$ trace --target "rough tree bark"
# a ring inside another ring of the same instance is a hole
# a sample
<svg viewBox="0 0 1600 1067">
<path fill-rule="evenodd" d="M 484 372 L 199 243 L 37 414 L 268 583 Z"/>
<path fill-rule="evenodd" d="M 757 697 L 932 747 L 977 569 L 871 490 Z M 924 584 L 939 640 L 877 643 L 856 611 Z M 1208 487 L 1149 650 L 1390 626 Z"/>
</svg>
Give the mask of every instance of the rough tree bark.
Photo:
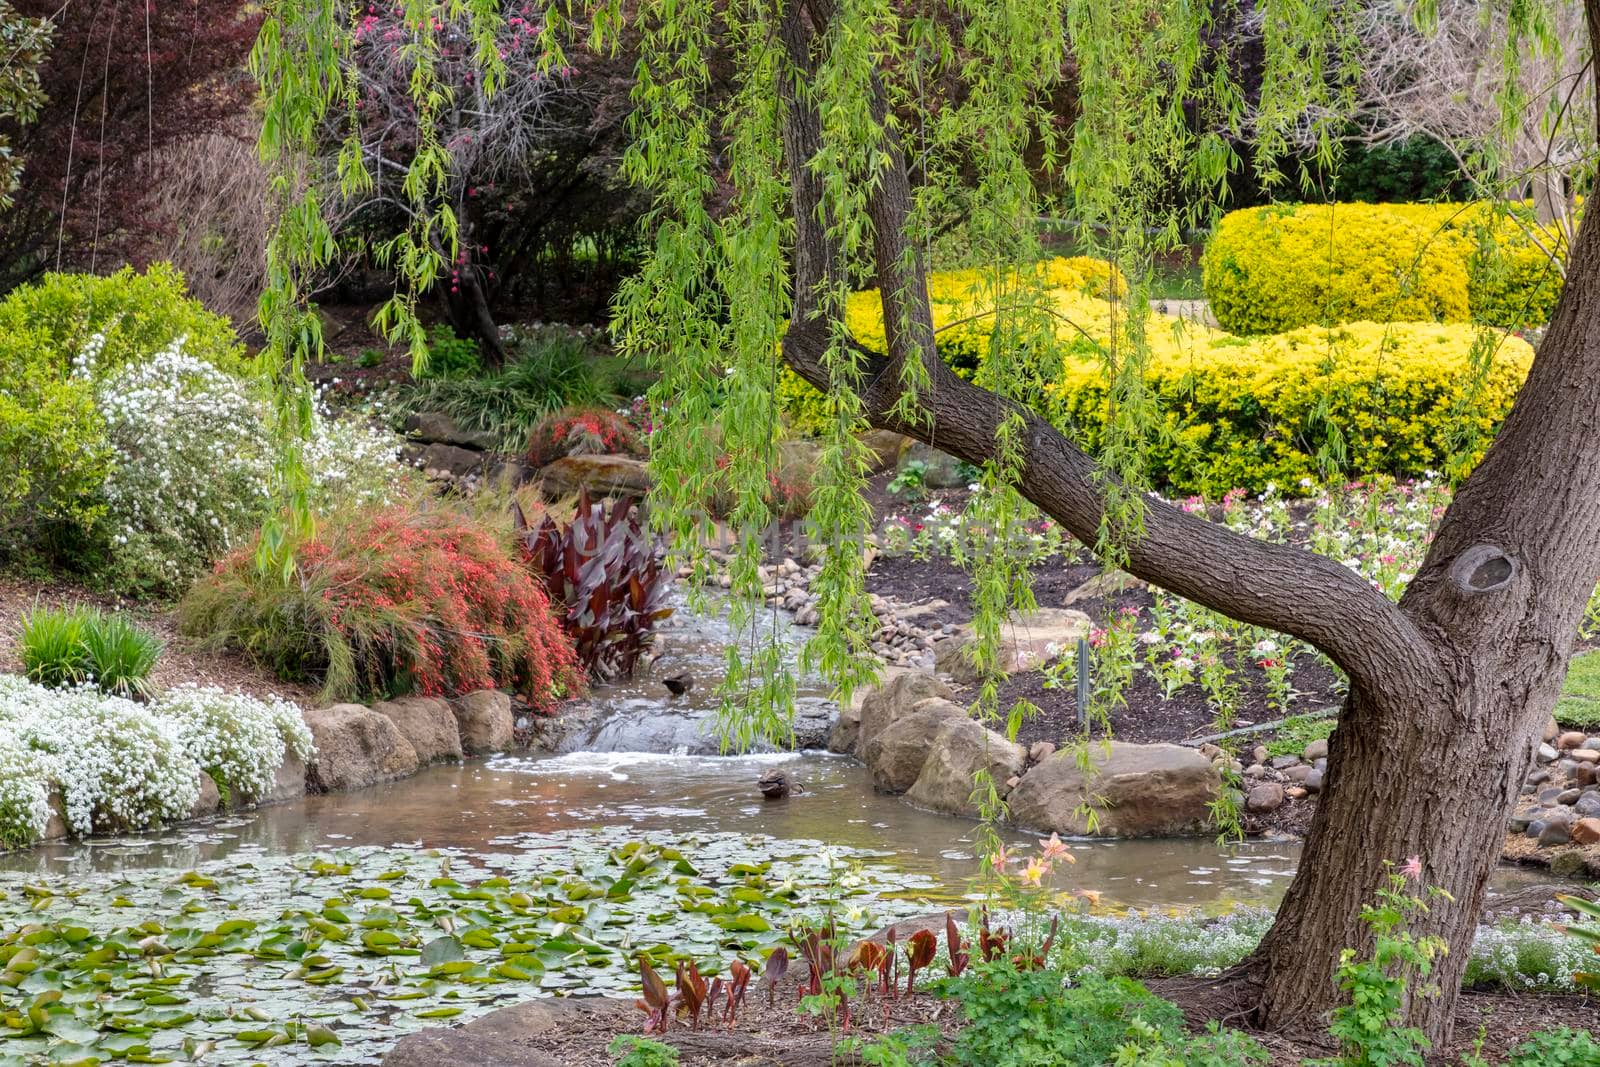
<svg viewBox="0 0 1600 1067">
<path fill-rule="evenodd" d="M 1338 563 L 1295 548 L 1253 540 L 1150 500 L 1140 536 L 1128 548 L 1128 571 L 1231 617 L 1303 638 L 1328 654 L 1349 675 L 1351 691 L 1330 744 L 1329 771 L 1299 868 L 1273 928 L 1240 976 L 1259 988 L 1258 1024 L 1274 1029 L 1320 1032 L 1340 996 L 1332 977 L 1342 948 L 1366 942 L 1358 914 L 1385 877 L 1384 863 L 1420 857 L 1423 882 L 1449 891 L 1418 924 L 1419 932 L 1442 935 L 1451 949 L 1435 972 L 1442 994 L 1409 1004 L 1407 1019 L 1437 1041 L 1446 1039 L 1486 883 L 1499 853 L 1504 823 L 1533 755 L 1536 733 L 1554 707 L 1581 614 L 1600 572 L 1600 223 L 1591 212 L 1577 237 L 1564 294 L 1512 412 L 1482 463 L 1456 494 L 1419 573 L 1397 606 Z M 888 341 L 887 357 L 864 352 L 863 407 L 872 425 L 904 433 L 977 465 L 990 458 L 1001 421 L 1019 412 L 1027 427 L 1019 491 L 1081 539 L 1092 544 L 1100 526 L 1103 500 L 1093 460 L 1042 419 L 953 375 L 935 356 L 923 265 L 904 253 L 909 186 L 904 158 L 893 144 L 870 205 Z M 802 0 L 786 9 L 780 32 L 793 70 L 785 92 L 785 146 L 796 226 L 793 262 L 795 307 L 782 352 L 787 363 L 817 388 L 827 389 L 828 327 L 817 318 L 814 295 L 839 263 L 826 229 L 821 186 L 805 165 L 821 146 L 815 100 L 802 89 L 814 73 L 831 0 Z M 932 384 L 922 398 L 926 418 L 912 423 L 893 414 L 904 360 L 921 360 Z M 1592 48 L 1600 31 L 1600 0 L 1586 0 Z"/>
</svg>

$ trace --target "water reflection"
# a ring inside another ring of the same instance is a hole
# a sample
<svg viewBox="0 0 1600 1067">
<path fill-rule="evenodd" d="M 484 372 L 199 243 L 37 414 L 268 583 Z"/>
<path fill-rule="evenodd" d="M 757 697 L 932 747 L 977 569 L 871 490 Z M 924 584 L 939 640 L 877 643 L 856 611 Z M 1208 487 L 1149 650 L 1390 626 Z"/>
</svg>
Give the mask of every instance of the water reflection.
<svg viewBox="0 0 1600 1067">
<path fill-rule="evenodd" d="M 485 763 L 434 767 L 409 780 L 350 793 L 305 798 L 302 802 L 159 834 L 48 845 L 0 858 L 0 870 L 59 874 L 158 867 L 185 868 L 239 851 L 316 852 L 348 845 L 401 845 L 499 852 L 524 846 L 530 836 L 551 830 L 618 825 L 674 831 L 735 831 L 791 839 L 813 839 L 890 853 L 893 865 L 932 877 L 955 893 L 963 892 L 974 872 L 971 822 L 919 811 L 898 799 L 873 794 L 864 769 L 852 760 L 814 754 L 731 757 L 587 753 L 550 757 L 501 757 Z M 1226 906 L 1235 902 L 1275 903 L 1293 872 L 1298 846 L 1293 843 L 1250 843 L 1225 851 L 1207 839 L 1072 843 L 1076 864 L 1064 871 L 1063 886 L 1100 891 L 1105 901 L 1131 906 Z M 769 802 L 756 791 L 756 779 L 777 762 L 806 786 L 806 794 Z M 1013 845 L 1030 846 L 1029 837 L 1012 834 Z"/>
</svg>

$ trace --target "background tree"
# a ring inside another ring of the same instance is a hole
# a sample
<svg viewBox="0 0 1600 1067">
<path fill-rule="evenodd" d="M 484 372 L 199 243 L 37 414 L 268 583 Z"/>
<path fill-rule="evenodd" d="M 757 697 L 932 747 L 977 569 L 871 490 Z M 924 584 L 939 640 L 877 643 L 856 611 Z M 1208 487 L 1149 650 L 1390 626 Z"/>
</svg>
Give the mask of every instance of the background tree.
<svg viewBox="0 0 1600 1067">
<path fill-rule="evenodd" d="M 38 76 L 54 29 L 48 21 L 21 16 L 9 3 L 0 0 L 0 52 L 6 59 L 0 69 L 0 126 L 25 126 L 33 122 L 46 99 Z M 19 183 L 22 161 L 13 149 L 9 135 L 0 132 L 0 209 L 10 208 Z"/>
<path fill-rule="evenodd" d="M 602 275 L 636 246 L 634 225 L 646 202 L 616 176 L 630 77 L 628 60 L 579 53 L 568 68 L 545 70 L 535 5 L 507 2 L 494 39 L 495 63 L 482 61 L 467 11 L 443 11 L 438 18 L 439 51 L 433 67 L 449 101 L 429 118 L 448 158 L 448 173 L 437 194 L 457 220 L 454 239 L 440 230 L 431 231 L 436 253 L 453 261 L 435 288 L 444 315 L 459 336 L 476 339 L 492 365 L 505 358 L 496 320 L 499 304 L 541 297 L 553 271 L 568 275 Z M 404 187 L 419 146 L 419 117 L 412 96 L 405 9 L 385 6 L 360 12 L 350 30 L 353 47 L 349 57 L 354 113 L 330 123 L 321 171 L 331 179 L 351 121 L 370 183 L 328 196 L 332 226 L 346 250 L 338 266 L 346 271 L 433 208 L 415 203 Z"/>
<path fill-rule="evenodd" d="M 260 9 L 223 0 L 138 4 L 98 0 L 62 4 L 59 0 L 13 0 L 17 13 L 51 23 L 54 38 L 39 75 L 46 101 L 28 126 L 0 116 L 0 131 L 24 160 L 13 208 L 0 218 L 0 289 L 8 289 L 54 269 L 112 269 L 127 262 L 144 263 L 165 236 L 148 206 L 158 190 L 153 161 L 158 151 L 209 130 L 248 105 L 253 90 L 242 63 L 260 23 Z"/>
<path fill-rule="evenodd" d="M 1248 539 L 1150 495 L 1142 462 L 1159 401 L 1146 390 L 1149 263 L 1214 213 L 1247 112 L 1236 78 L 1207 57 L 1211 12 L 1168 0 L 968 0 L 948 20 L 876 0 L 682 0 L 627 12 L 639 42 L 627 176 L 652 192 L 651 249 L 620 295 L 617 326 L 626 347 L 655 361 L 654 517 L 692 557 L 713 493 L 734 500 L 733 522 L 757 530 L 772 516 L 766 480 L 776 437 L 775 355 L 826 395 L 829 429 L 816 474 L 814 518 L 826 556 L 814 587 L 822 620 L 806 655 L 847 693 L 865 678 L 873 618 L 863 585 L 865 447 L 855 434 L 869 424 L 925 440 L 981 469 L 973 509 L 1001 546 L 1029 500 L 1111 561 L 1204 607 L 1311 642 L 1344 670 L 1351 688 L 1331 741 L 1328 776 L 1295 880 L 1261 949 L 1232 980 L 1247 986 L 1262 1026 L 1315 1029 L 1341 995 L 1332 979 L 1341 949 L 1364 942 L 1360 913 L 1395 863 L 1417 856 L 1422 880 L 1449 891 L 1420 922 L 1452 949 L 1436 972 L 1443 995 L 1411 1001 L 1407 1018 L 1436 1038 L 1446 1034 L 1503 825 L 1560 687 L 1576 628 L 1600 567 L 1600 223 L 1586 219 L 1573 246 L 1571 277 L 1515 408 L 1481 464 L 1459 488 L 1417 576 L 1396 605 L 1340 563 L 1291 546 Z M 1110 386 L 1101 449 L 1093 456 L 1019 401 L 1025 380 L 1060 367 L 1062 324 L 1037 294 L 1037 166 L 1055 172 L 1087 232 L 1131 279 L 1127 300 L 1109 302 L 1113 340 L 1098 352 Z M 1266 8 L 1253 163 L 1268 188 L 1285 187 L 1274 163 L 1309 130 L 1317 162 L 1327 161 L 1357 98 L 1356 5 L 1303 0 Z M 257 61 L 267 80 L 267 143 L 289 167 L 312 138 L 282 121 L 337 105 L 332 9 L 278 0 Z M 969 263 L 985 269 L 996 309 L 988 359 L 976 382 L 962 381 L 937 358 L 927 287 L 931 234 L 960 229 Z M 729 650 L 727 723 L 737 740 L 786 730 L 792 697 L 772 650 Z M 289 198 L 269 297 L 276 357 L 292 362 L 307 351 L 296 278 L 327 246 Z M 977 563 L 977 666 L 988 675 L 977 711 L 997 715 L 997 643 L 1006 610 L 1031 602 L 1025 570 L 1002 549 Z M 887 351 L 874 353 L 849 334 L 842 314 L 847 295 L 867 277 L 879 283 Z M 729 564 L 739 625 L 762 603 L 758 540 L 750 537 Z M 1557 32 L 1550 8 L 1532 0 L 1512 6 L 1504 24 L 1509 51 Z M 413 97 L 429 108 L 433 24 L 416 0 Z M 1078 85 L 1079 116 L 1064 132 L 1047 115 L 1070 54 Z M 553 4 L 539 31 L 557 69 L 578 28 Z M 612 49 L 625 21 L 617 4 L 595 5 L 587 43 Z M 733 58 L 732 94 L 714 98 L 708 58 L 721 42 Z M 928 87 L 951 75 L 968 89 L 936 110 L 921 105 Z M 473 5 L 474 35 L 499 33 L 493 6 Z M 1600 0 L 1586 0 L 1589 49 L 1600 35 Z M 427 268 L 402 277 L 426 284 Z"/>
</svg>

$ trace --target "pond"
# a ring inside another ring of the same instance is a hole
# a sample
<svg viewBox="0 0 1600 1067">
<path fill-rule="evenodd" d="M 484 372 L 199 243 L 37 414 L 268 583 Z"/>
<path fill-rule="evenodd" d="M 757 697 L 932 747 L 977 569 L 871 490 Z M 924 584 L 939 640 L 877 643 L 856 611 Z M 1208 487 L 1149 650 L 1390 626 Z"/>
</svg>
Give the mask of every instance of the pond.
<svg viewBox="0 0 1600 1067">
<path fill-rule="evenodd" d="M 144 835 L 46 845 L 0 857 L 0 995 L 11 1034 L 0 1046 L 0 1066 L 116 1057 L 286 1064 L 313 1061 L 373 1063 L 407 1031 L 466 1019 L 519 999 L 579 992 L 624 995 L 636 981 L 637 957 L 689 952 L 713 969 L 740 954 L 753 958 L 826 910 L 849 933 L 962 902 L 975 872 L 971 822 L 929 813 L 872 791 L 866 770 L 855 761 L 814 752 L 721 756 L 705 724 L 715 698 L 703 684 L 681 699 L 667 699 L 658 679 L 683 670 L 714 680 L 731 633 L 716 619 L 679 629 L 668 654 L 638 681 L 593 694 L 588 724 L 566 735 L 558 754 L 516 755 L 428 769 L 408 780 Z M 1226 849 L 1203 839 L 1069 842 L 1076 864 L 1059 867 L 1059 889 L 1092 891 L 1101 908 L 1224 912 L 1237 905 L 1274 905 L 1294 872 L 1297 842 L 1249 842 Z M 805 788 L 798 795 L 766 801 L 756 779 L 778 765 Z M 829 707 L 815 683 L 801 689 L 802 712 L 815 719 Z M 1502 871 L 1497 886 L 1512 888 L 1525 877 Z M 1012 843 L 1032 848 L 1033 836 L 1011 833 Z"/>
</svg>

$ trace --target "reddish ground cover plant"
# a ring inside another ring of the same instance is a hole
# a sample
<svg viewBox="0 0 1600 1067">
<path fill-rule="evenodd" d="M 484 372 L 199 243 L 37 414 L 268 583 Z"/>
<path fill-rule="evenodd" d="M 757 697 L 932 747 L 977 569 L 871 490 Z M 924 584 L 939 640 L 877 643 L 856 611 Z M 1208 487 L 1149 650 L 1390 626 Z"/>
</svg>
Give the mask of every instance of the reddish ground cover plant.
<svg viewBox="0 0 1600 1067">
<path fill-rule="evenodd" d="M 573 650 L 540 583 L 487 528 L 450 509 L 390 507 L 357 511 L 325 520 L 311 541 L 300 547 L 290 580 L 258 571 L 253 544 L 226 557 L 186 598 L 179 612 L 186 631 L 238 647 L 284 677 L 322 681 L 327 699 L 409 694 L 446 695 L 494 687 L 510 688 L 541 709 L 582 689 L 583 679 Z"/>
<path fill-rule="evenodd" d="M 530 467 L 539 468 L 569 455 L 625 454 L 635 456 L 643 456 L 643 445 L 633 427 L 623 415 L 601 408 L 575 409 L 568 408 L 556 413 L 538 423 L 531 432 L 526 452 L 526 461 Z"/>
</svg>

